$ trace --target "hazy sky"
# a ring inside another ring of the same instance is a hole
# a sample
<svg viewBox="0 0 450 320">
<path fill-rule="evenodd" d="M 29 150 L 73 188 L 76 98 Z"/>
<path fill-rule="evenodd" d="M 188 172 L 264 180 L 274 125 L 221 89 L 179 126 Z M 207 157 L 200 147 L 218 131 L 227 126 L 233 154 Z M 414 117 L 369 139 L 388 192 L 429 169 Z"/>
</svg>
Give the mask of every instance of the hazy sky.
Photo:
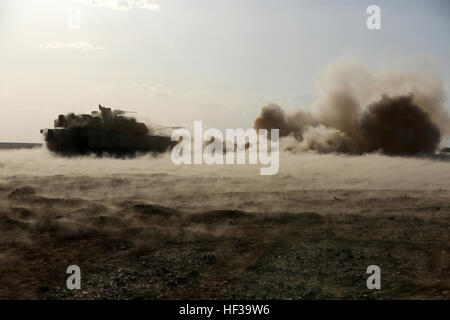
<svg viewBox="0 0 450 320">
<path fill-rule="evenodd" d="M 249 127 L 262 106 L 269 102 L 276 102 L 288 109 L 309 105 L 317 95 L 316 74 L 341 57 L 351 57 L 371 70 L 425 61 L 438 70 L 450 95 L 450 1 L 372 1 L 228 0 L 76 0 L 0 0 L 0 141 L 37 142 L 41 140 L 39 129 L 53 126 L 53 120 L 58 114 L 73 111 L 79 113 L 94 110 L 97 104 L 137 111 L 139 119 L 166 125 L 189 125 L 194 120 L 203 120 L 207 125 L 220 128 Z M 366 7 L 374 3 L 381 7 L 382 30 L 368 30 L 366 26 Z M 80 29 L 76 23 L 77 10 L 80 14 Z"/>
</svg>

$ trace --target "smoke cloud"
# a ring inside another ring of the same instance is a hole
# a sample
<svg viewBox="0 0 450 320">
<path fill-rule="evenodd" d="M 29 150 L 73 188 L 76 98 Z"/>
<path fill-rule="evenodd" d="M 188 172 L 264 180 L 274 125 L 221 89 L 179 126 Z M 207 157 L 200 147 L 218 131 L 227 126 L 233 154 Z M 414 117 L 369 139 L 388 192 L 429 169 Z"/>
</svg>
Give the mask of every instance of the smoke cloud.
<svg viewBox="0 0 450 320">
<path fill-rule="evenodd" d="M 321 92 L 323 93 L 313 105 L 312 112 L 301 111 L 291 114 L 285 113 L 280 106 L 273 104 L 265 105 L 254 122 L 255 129 L 280 129 L 280 136 L 292 138 L 284 140 L 284 149 L 292 151 L 303 151 L 312 150 L 322 153 L 336 152 L 358 154 L 380 151 L 387 154 L 408 155 L 432 153 L 436 150 L 442 138 L 449 134 L 450 119 L 444 105 L 445 101 L 445 94 L 442 81 L 433 72 L 423 72 L 419 73 L 390 71 L 379 74 L 373 74 L 357 65 L 342 62 L 328 68 L 325 73 Z"/>
</svg>

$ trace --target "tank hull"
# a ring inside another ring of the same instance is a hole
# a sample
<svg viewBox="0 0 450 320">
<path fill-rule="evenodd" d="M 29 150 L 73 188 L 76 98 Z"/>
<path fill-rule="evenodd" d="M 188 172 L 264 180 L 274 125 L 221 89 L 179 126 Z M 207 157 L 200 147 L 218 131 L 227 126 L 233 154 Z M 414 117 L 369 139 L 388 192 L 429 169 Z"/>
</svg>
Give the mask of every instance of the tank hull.
<svg viewBox="0 0 450 320">
<path fill-rule="evenodd" d="M 57 128 L 55 129 L 45 129 L 41 131 L 45 138 L 47 148 L 51 151 L 63 155 L 81 155 L 94 154 L 98 155 L 107 154 L 118 156 L 132 155 L 142 152 L 153 152 L 157 153 L 164 152 L 171 148 L 174 144 L 170 137 L 129 133 L 120 133 L 88 128 Z"/>
</svg>

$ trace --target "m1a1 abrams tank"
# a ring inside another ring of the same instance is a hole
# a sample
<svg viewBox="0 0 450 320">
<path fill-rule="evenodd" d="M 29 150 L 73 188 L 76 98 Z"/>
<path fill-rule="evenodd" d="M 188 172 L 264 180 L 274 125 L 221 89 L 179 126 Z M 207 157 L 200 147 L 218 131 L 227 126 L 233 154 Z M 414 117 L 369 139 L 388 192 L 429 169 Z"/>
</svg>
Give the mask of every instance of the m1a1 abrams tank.
<svg viewBox="0 0 450 320">
<path fill-rule="evenodd" d="M 135 118 L 124 116 L 129 112 L 118 110 L 112 110 L 99 105 L 99 111 L 94 111 L 90 114 L 76 115 L 72 113 L 65 115 L 60 115 L 54 122 L 54 129 L 42 129 L 41 132 L 44 135 L 47 147 L 49 150 L 62 155 L 77 155 L 92 154 L 101 155 L 106 153 L 115 156 L 122 156 L 133 155 L 139 152 L 163 152 L 171 148 L 176 143 L 171 141 L 171 137 L 163 136 L 153 135 L 144 123 L 137 122 Z"/>
</svg>

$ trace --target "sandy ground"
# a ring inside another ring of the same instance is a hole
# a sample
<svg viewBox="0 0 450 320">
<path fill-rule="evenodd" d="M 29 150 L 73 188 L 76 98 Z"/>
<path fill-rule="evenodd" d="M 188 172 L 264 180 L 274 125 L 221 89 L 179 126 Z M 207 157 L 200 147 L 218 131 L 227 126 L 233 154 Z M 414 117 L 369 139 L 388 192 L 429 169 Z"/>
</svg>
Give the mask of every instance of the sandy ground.
<svg viewBox="0 0 450 320">
<path fill-rule="evenodd" d="M 450 161 L 446 158 L 406 158 L 377 155 L 359 156 L 318 155 L 308 153 L 299 155 L 281 154 L 280 173 L 274 176 L 260 176 L 257 166 L 173 166 L 168 155 L 158 157 L 144 156 L 129 160 L 85 158 L 69 159 L 53 157 L 43 149 L 0 150 L 0 299 L 105 299 L 228 298 L 251 299 L 435 299 L 450 299 Z M 80 266 L 82 274 L 82 290 L 69 291 L 66 287 L 66 267 L 73 264 Z M 381 267 L 381 290 L 368 290 L 366 268 L 374 264 Z"/>
</svg>

